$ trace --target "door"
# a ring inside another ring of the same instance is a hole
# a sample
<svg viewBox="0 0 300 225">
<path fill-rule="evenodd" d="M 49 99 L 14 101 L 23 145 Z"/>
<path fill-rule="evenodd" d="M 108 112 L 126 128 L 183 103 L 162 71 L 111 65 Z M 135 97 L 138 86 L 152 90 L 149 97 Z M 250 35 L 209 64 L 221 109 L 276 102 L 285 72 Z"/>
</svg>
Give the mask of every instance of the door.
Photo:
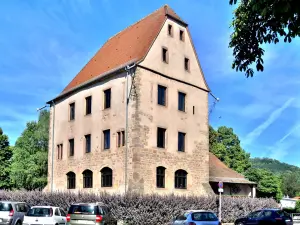
<svg viewBox="0 0 300 225">
<path fill-rule="evenodd" d="M 61 216 L 62 224 L 66 224 L 66 214 L 64 210 L 60 208 L 59 209 Z"/>
</svg>

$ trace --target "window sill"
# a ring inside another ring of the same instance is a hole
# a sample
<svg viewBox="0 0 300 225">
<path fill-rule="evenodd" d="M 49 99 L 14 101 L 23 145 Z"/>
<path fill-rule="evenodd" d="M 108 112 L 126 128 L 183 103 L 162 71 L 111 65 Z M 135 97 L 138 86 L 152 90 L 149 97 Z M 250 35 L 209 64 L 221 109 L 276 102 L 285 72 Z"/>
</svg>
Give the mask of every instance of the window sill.
<svg viewBox="0 0 300 225">
<path fill-rule="evenodd" d="M 103 110 L 103 112 L 111 110 L 111 107 L 107 108 L 103 108 L 102 112 Z"/>
<path fill-rule="evenodd" d="M 157 103 L 158 106 L 160 107 L 167 108 L 167 105 L 162 105 Z"/>
<path fill-rule="evenodd" d="M 84 117 L 88 117 L 92 116 L 92 113 L 88 113 L 90 114 L 85 114 Z"/>
<path fill-rule="evenodd" d="M 176 188 L 175 186 L 175 190 L 179 190 L 186 191 L 188 189 L 186 188 Z"/>
<path fill-rule="evenodd" d="M 106 187 L 102 187 L 101 185 L 101 189 L 113 189 L 113 186 Z"/>
<path fill-rule="evenodd" d="M 184 151 L 177 150 L 177 151 L 179 154 L 186 153 L 184 149 Z"/>
<path fill-rule="evenodd" d="M 180 109 L 176 110 L 181 113 L 187 114 L 186 110 L 178 110 Z"/>
</svg>

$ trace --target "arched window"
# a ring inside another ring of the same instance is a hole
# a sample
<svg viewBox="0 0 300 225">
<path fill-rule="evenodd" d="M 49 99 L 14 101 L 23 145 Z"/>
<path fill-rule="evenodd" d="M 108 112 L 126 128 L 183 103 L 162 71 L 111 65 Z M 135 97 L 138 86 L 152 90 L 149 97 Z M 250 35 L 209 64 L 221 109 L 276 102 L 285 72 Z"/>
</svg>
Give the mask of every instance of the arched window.
<svg viewBox="0 0 300 225">
<path fill-rule="evenodd" d="M 165 168 L 160 166 L 161 167 L 157 167 L 156 170 L 156 186 L 159 188 L 164 188 L 165 186 Z"/>
<path fill-rule="evenodd" d="M 69 172 L 65 175 L 67 175 L 67 189 L 75 189 L 76 187 L 76 175 L 75 173 L 70 171 L 71 172 Z"/>
<path fill-rule="evenodd" d="M 83 188 L 92 188 L 93 186 L 93 172 L 89 170 L 85 170 L 82 174 L 83 174 Z"/>
<path fill-rule="evenodd" d="M 187 187 L 187 172 L 184 170 L 177 170 L 175 173 L 175 188 L 182 189 L 186 189 Z"/>
<path fill-rule="evenodd" d="M 101 187 L 112 187 L 113 179 L 113 173 L 112 169 L 108 168 L 110 167 L 105 167 L 100 171 L 101 173 Z"/>
</svg>

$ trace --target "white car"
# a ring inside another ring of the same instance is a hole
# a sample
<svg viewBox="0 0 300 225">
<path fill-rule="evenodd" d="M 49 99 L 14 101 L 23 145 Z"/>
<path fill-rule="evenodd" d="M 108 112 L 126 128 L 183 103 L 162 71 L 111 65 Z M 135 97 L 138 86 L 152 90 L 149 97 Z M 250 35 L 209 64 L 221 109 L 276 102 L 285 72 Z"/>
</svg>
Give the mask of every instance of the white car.
<svg viewBox="0 0 300 225">
<path fill-rule="evenodd" d="M 30 208 L 30 209 L 24 217 L 23 225 L 66 225 L 66 214 L 62 209 L 58 207 L 48 206 L 34 206 Z"/>
</svg>

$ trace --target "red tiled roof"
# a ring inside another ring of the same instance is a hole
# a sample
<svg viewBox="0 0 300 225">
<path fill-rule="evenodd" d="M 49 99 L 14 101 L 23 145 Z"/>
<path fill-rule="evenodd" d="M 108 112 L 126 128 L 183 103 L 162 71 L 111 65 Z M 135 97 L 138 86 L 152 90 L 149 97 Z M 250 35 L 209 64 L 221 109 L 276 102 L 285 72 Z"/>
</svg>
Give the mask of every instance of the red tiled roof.
<svg viewBox="0 0 300 225">
<path fill-rule="evenodd" d="M 184 24 L 186 24 L 167 4 L 151 14 L 117 34 L 108 40 L 94 56 L 65 88 L 62 93 L 64 93 L 75 87 L 118 67 L 132 61 L 140 61 L 145 57 L 152 44 L 158 35 L 165 21 L 168 16 Z"/>
<path fill-rule="evenodd" d="M 248 180 L 241 174 L 240 174 L 233 170 L 228 167 L 212 153 L 209 153 L 209 178 L 210 182 L 217 182 L 221 181 L 225 183 L 240 183 L 251 184 L 255 184 L 255 183 Z"/>
</svg>

